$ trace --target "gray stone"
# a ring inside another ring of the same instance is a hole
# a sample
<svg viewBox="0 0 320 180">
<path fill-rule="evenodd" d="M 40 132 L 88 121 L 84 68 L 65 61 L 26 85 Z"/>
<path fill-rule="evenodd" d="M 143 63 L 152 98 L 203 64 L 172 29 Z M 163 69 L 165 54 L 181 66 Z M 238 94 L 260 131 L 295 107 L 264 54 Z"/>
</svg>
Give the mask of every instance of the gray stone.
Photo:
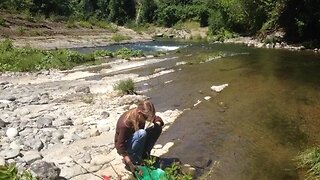
<svg viewBox="0 0 320 180">
<path fill-rule="evenodd" d="M 30 110 L 26 108 L 18 108 L 20 109 L 16 109 L 14 112 L 14 114 L 16 114 L 18 116 L 25 116 L 29 114 L 30 114 Z"/>
<path fill-rule="evenodd" d="M 87 86 L 82 86 L 80 87 L 76 87 L 75 90 L 76 93 L 86 93 L 86 94 L 90 93 L 90 88 Z"/>
<path fill-rule="evenodd" d="M 39 160 L 41 161 L 37 161 L 33 163 L 32 163 L 29 169 L 30 172 L 36 177 L 40 179 L 47 180 L 53 180 L 58 179 L 59 175 L 61 170 L 52 163 L 50 163 L 43 161 Z"/>
<path fill-rule="evenodd" d="M 105 119 L 109 117 L 110 115 L 110 113 L 106 111 L 102 111 L 101 114 L 100 114 L 102 119 Z"/>
<path fill-rule="evenodd" d="M 40 151 L 44 146 L 43 142 L 39 139 L 41 138 L 35 138 L 31 139 L 29 138 L 24 141 L 24 145 L 30 148 L 31 149 Z"/>
<path fill-rule="evenodd" d="M 16 97 L 12 96 L 7 97 L 7 100 L 10 101 L 15 101 L 16 99 Z"/>
<path fill-rule="evenodd" d="M 53 122 L 55 118 L 51 116 L 43 116 L 45 117 L 41 117 L 36 120 L 37 127 L 39 128 L 50 127 L 52 126 L 52 122 Z"/>
<path fill-rule="evenodd" d="M 18 149 L 7 149 L 3 151 L 2 150 L 1 155 L 3 158 L 7 160 L 8 159 L 12 159 L 20 155 L 20 150 Z"/>
<path fill-rule="evenodd" d="M 4 127 L 8 124 L 10 123 L 3 121 L 1 118 L 0 120 L 0 128 L 3 128 Z"/>
<path fill-rule="evenodd" d="M 31 151 L 30 151 L 23 153 L 23 160 L 28 164 L 32 164 L 34 162 L 38 160 L 41 160 L 43 158 L 41 154 L 37 151 L 33 151 L 35 150 Z"/>
<path fill-rule="evenodd" d="M 19 135 L 23 137 L 29 135 L 33 132 L 32 128 L 26 128 L 20 132 L 19 131 Z"/>
<path fill-rule="evenodd" d="M 71 118 L 67 117 L 63 117 L 63 118 L 56 119 L 56 120 L 52 122 L 52 125 L 56 127 L 65 126 L 72 126 L 73 124 L 73 120 L 72 122 Z"/>
</svg>

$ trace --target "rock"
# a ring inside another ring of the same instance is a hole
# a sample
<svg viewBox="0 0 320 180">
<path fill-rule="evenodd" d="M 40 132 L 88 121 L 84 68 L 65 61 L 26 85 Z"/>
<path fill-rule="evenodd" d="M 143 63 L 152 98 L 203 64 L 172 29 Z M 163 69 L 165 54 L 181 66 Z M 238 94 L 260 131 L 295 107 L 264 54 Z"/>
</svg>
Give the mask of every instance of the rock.
<svg viewBox="0 0 320 180">
<path fill-rule="evenodd" d="M 86 94 L 90 93 L 90 88 L 87 86 L 81 87 L 83 86 L 79 87 L 76 87 L 75 90 L 76 93 L 86 93 Z"/>
<path fill-rule="evenodd" d="M 196 170 L 195 168 L 190 166 L 189 164 L 184 164 L 181 168 L 181 170 L 183 174 L 187 174 L 193 177 L 194 177 Z"/>
<path fill-rule="evenodd" d="M 110 116 L 110 113 L 106 111 L 102 111 L 100 115 L 102 119 L 106 119 L 107 118 Z"/>
<path fill-rule="evenodd" d="M 216 92 L 221 92 L 224 88 L 228 86 L 228 84 L 225 84 L 217 86 L 212 86 L 211 89 L 212 90 Z"/>
<path fill-rule="evenodd" d="M 44 145 L 42 141 L 41 142 L 40 138 L 29 138 L 27 139 L 23 142 L 25 146 L 26 146 L 34 150 L 41 151 L 39 150 L 43 149 Z"/>
<path fill-rule="evenodd" d="M 207 96 L 203 98 L 208 101 L 209 100 L 212 98 L 210 96 Z"/>
<path fill-rule="evenodd" d="M 5 159 L 4 158 L 0 156 L 0 166 L 4 166 L 5 164 Z"/>
<path fill-rule="evenodd" d="M 73 122 L 70 117 L 62 117 L 64 118 L 60 118 L 52 122 L 52 125 L 56 127 L 65 126 L 72 126 L 73 124 Z"/>
<path fill-rule="evenodd" d="M 30 114 L 30 110 L 26 108 L 18 108 L 20 109 L 16 109 L 14 112 L 14 114 L 16 114 L 18 116 L 22 116 L 22 117 L 27 115 Z"/>
<path fill-rule="evenodd" d="M 98 129 L 91 129 L 89 130 L 90 136 L 91 137 L 99 136 L 101 134 Z"/>
<path fill-rule="evenodd" d="M 12 96 L 7 97 L 7 100 L 10 101 L 15 101 L 16 99 L 16 97 Z"/>
<path fill-rule="evenodd" d="M 58 131 L 54 131 L 52 134 L 52 138 L 54 139 L 56 139 L 60 140 L 64 138 L 64 134 L 62 130 L 56 130 Z"/>
<path fill-rule="evenodd" d="M 75 165 L 71 167 L 65 167 L 61 169 L 61 176 L 67 179 L 71 179 L 71 178 L 79 175 L 82 174 L 86 173 L 87 171 L 78 165 Z"/>
<path fill-rule="evenodd" d="M 41 154 L 37 151 L 31 150 L 33 151 L 30 151 L 23 153 L 23 159 L 27 164 L 31 164 L 36 161 L 39 160 L 41 160 L 43 158 Z"/>
<path fill-rule="evenodd" d="M 29 169 L 30 172 L 36 177 L 40 179 L 47 180 L 53 180 L 58 179 L 59 175 L 61 170 L 52 163 L 50 163 L 43 161 L 39 160 L 41 161 L 37 161 L 33 163 L 32 163 Z"/>
<path fill-rule="evenodd" d="M 18 135 L 18 131 L 17 128 L 8 128 L 6 132 L 7 137 L 12 140 L 13 139 Z"/>
<path fill-rule="evenodd" d="M 115 157 L 113 157 L 105 155 L 97 155 L 93 157 L 92 158 L 92 159 L 90 163 L 92 165 L 103 165 L 108 163 L 115 159 Z"/>
<path fill-rule="evenodd" d="M 2 86 L 7 85 L 10 83 L 7 81 L 2 81 L 4 82 L 0 82 L 1 87 Z"/>
<path fill-rule="evenodd" d="M 158 144 L 154 146 L 153 149 L 161 149 L 163 146 L 160 144 Z"/>
<path fill-rule="evenodd" d="M 36 120 L 37 127 L 39 128 L 50 127 L 52 126 L 52 122 L 53 122 L 55 118 L 51 116 L 43 116 L 45 117 L 41 117 Z"/>
<path fill-rule="evenodd" d="M 1 119 L 0 120 L 0 128 L 3 128 L 4 127 L 8 124 L 10 124 L 6 122 Z"/>
<path fill-rule="evenodd" d="M 18 149 L 5 149 L 7 150 L 2 151 L 0 156 L 4 157 L 4 159 L 9 160 L 7 159 L 12 159 L 20 155 L 20 150 Z"/>
<path fill-rule="evenodd" d="M 15 141 L 14 141 L 10 143 L 9 147 L 12 149 L 19 149 L 20 150 L 21 149 L 21 145 Z"/>
</svg>

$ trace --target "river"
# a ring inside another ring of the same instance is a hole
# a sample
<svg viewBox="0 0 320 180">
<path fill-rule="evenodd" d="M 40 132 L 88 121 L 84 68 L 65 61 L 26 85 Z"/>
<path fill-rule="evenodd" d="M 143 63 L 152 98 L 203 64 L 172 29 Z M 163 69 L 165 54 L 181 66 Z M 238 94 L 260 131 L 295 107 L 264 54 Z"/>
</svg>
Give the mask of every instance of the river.
<svg viewBox="0 0 320 180">
<path fill-rule="evenodd" d="M 302 173 L 297 168 L 294 159 L 299 152 L 320 143 L 320 136 L 318 129 L 320 122 L 320 56 L 315 53 L 307 51 L 295 52 L 286 50 L 262 49 L 247 47 L 243 45 L 195 43 L 164 41 L 151 42 L 126 46 L 144 50 L 148 52 L 156 50 L 172 50 L 169 56 L 177 57 L 168 61 L 164 61 L 131 71 L 140 74 L 152 74 L 156 68 L 174 69 L 174 72 L 138 84 L 138 90 L 150 89 L 146 93 L 152 100 L 159 111 L 175 108 L 185 111 L 167 131 L 160 137 L 159 142 L 164 143 L 172 140 L 175 144 L 164 157 L 178 158 L 183 162 L 196 167 L 198 178 L 236 180 L 261 179 L 303 179 Z M 210 86 L 228 84 L 229 86 L 219 93 L 212 91 Z M 210 96 L 211 100 L 205 100 L 204 96 Z M 201 101 L 197 106 L 193 105 Z"/>
</svg>

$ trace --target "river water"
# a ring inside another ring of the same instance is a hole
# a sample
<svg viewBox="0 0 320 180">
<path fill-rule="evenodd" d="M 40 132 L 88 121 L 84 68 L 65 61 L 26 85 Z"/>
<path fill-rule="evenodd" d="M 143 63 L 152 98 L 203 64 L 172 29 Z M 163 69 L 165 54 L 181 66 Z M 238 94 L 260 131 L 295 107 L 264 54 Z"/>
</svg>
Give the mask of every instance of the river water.
<svg viewBox="0 0 320 180">
<path fill-rule="evenodd" d="M 142 74 L 150 74 L 159 68 L 172 69 L 176 71 L 138 84 L 138 90 L 151 89 L 145 94 L 151 97 L 158 111 L 177 108 L 185 111 L 167 131 L 160 136 L 159 143 L 163 144 L 172 140 L 175 144 L 164 157 L 173 158 L 179 158 L 183 163 L 187 163 L 197 168 L 198 178 L 209 179 L 243 180 L 252 179 L 304 179 L 301 172 L 297 169 L 294 158 L 301 151 L 320 144 L 320 136 L 319 132 L 320 122 L 320 55 L 308 51 L 296 52 L 285 50 L 262 49 L 252 48 L 241 45 L 223 44 L 164 42 L 156 42 L 142 43 L 141 50 L 145 46 L 156 47 L 152 50 L 179 49 L 171 52 L 170 56 L 178 57 L 169 61 L 164 61 L 139 69 L 134 70 L 131 72 Z M 210 86 L 228 84 L 229 86 L 219 93 L 212 91 Z M 205 100 L 204 96 L 211 96 L 210 100 Z M 198 106 L 193 105 L 201 100 Z"/>
</svg>

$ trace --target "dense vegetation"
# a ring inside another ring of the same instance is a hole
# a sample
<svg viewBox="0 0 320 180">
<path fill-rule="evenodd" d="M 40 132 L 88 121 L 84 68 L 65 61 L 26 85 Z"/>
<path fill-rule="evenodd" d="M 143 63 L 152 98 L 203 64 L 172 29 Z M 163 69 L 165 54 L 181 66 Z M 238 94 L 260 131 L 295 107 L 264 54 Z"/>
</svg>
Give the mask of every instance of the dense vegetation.
<svg viewBox="0 0 320 180">
<path fill-rule="evenodd" d="M 209 26 L 211 35 L 220 34 L 224 35 L 231 33 L 236 33 L 244 35 L 259 35 L 264 38 L 267 34 L 276 30 L 281 30 L 285 31 L 287 40 L 296 42 L 309 41 L 317 42 L 320 38 L 320 3 L 316 0 L 253 0 L 249 1 L 243 0 L 71 0 L 67 1 L 63 0 L 1 0 L 0 4 L 0 8 L 12 11 L 22 12 L 34 16 L 42 16 L 49 18 L 72 21 L 77 20 L 85 21 L 100 20 L 110 22 L 114 22 L 121 25 L 134 22 L 142 24 L 149 23 L 169 27 L 174 25 L 179 22 L 191 21 L 195 21 L 199 22 L 201 26 Z"/>
<path fill-rule="evenodd" d="M 319 147 L 315 147 L 315 148 L 308 149 L 300 154 L 297 158 L 299 167 L 307 170 L 306 179 L 319 179 L 320 177 L 320 149 Z"/>
<path fill-rule="evenodd" d="M 145 55 L 141 51 L 137 50 L 132 50 L 125 48 L 120 49 L 114 52 L 108 51 L 106 50 L 98 51 L 88 54 L 83 54 L 70 50 L 63 49 L 53 50 L 52 51 L 35 49 L 27 46 L 22 48 L 14 48 L 12 43 L 10 40 L 6 40 L 0 43 L 0 72 L 9 71 L 36 71 L 46 69 L 69 69 L 81 64 L 88 63 L 95 63 L 101 57 L 107 56 L 112 57 L 117 57 L 125 59 L 129 59 L 132 57 L 140 57 Z"/>
</svg>

